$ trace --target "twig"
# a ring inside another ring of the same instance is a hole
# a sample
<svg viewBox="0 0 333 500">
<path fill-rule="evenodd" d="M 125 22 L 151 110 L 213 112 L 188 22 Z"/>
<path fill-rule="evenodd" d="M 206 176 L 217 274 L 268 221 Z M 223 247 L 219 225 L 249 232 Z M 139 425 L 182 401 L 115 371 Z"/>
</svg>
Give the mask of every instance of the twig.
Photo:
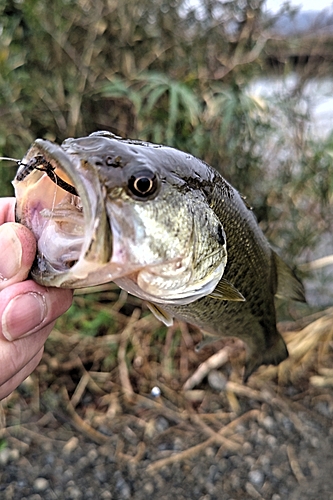
<svg viewBox="0 0 333 500">
<path fill-rule="evenodd" d="M 30 402 L 30 406 L 34 413 L 38 413 L 40 409 L 40 389 L 39 380 L 37 374 L 37 373 L 30 375 L 26 381 L 31 381 L 32 389 L 32 397 Z"/>
<path fill-rule="evenodd" d="M 315 260 L 307 263 L 302 264 L 299 266 L 299 269 L 305 272 L 313 270 L 321 269 L 322 268 L 333 264 L 333 255 L 329 255 Z"/>
<path fill-rule="evenodd" d="M 147 467 L 147 472 L 151 473 L 155 472 L 165 466 L 185 460 L 193 457 L 199 453 L 207 447 L 216 444 L 216 434 L 205 441 L 188 449 L 176 454 L 166 458 L 158 460 L 154 462 Z M 234 420 L 229 424 L 218 432 L 219 437 L 227 435 L 236 427 L 240 424 L 249 419 L 258 417 L 259 410 L 251 410 Z"/>
<path fill-rule="evenodd" d="M 180 379 L 183 380 L 188 376 L 189 360 L 188 353 L 188 349 L 193 345 L 193 341 L 189 334 L 188 328 L 187 324 L 183 322 L 179 322 L 179 327 L 183 336 L 181 336 L 180 353 L 179 369 L 180 375 Z"/>
<path fill-rule="evenodd" d="M 184 393 L 184 397 L 189 401 L 193 403 L 194 402 L 198 402 L 202 403 L 206 395 L 206 391 L 204 389 L 200 390 L 198 390 L 194 389 L 194 390 L 185 391 Z"/>
<path fill-rule="evenodd" d="M 78 384 L 75 389 L 75 390 L 71 399 L 71 403 L 74 408 L 77 406 L 80 401 L 87 386 L 94 392 L 99 395 L 104 395 L 105 393 L 92 378 L 89 372 L 87 372 L 80 358 L 78 358 L 81 364 L 81 369 L 83 374 Z"/>
<path fill-rule="evenodd" d="M 6 426 L 6 415 L 3 404 L 0 400 L 0 435 L 1 437 L 1 432 Z"/>
<path fill-rule="evenodd" d="M 137 446 L 137 452 L 135 456 L 130 459 L 130 463 L 134 464 L 138 464 L 142 459 L 144 455 L 146 450 L 146 446 L 144 442 L 142 441 L 140 441 Z"/>
<path fill-rule="evenodd" d="M 172 343 L 175 333 L 178 328 L 178 322 L 174 322 L 168 329 L 167 331 L 165 343 L 164 348 L 164 354 L 162 364 L 162 371 L 163 375 L 166 379 L 170 379 L 171 377 L 171 368 L 173 359 L 172 355 L 171 346 L 172 348 Z"/>
<path fill-rule="evenodd" d="M 260 416 L 260 410 L 256 409 L 252 410 L 250 410 L 246 413 L 235 419 L 225 426 L 219 433 L 220 434 L 224 433 L 223 434 L 229 435 L 234 431 L 236 427 L 244 425 L 244 424 L 247 420 L 256 419 Z M 224 448 L 222 447 L 217 451 L 217 456 L 220 456 L 221 452 L 224 452 Z"/>
<path fill-rule="evenodd" d="M 146 469 L 148 473 L 153 473 L 165 466 L 188 459 L 193 457 L 199 453 L 207 447 L 214 443 L 216 437 L 211 437 L 205 441 L 186 450 L 166 458 L 158 460 L 149 465 Z"/>
<path fill-rule="evenodd" d="M 309 421 L 315 421 L 317 422 L 325 428 L 330 428 L 332 424 L 332 420 L 329 418 L 319 413 L 313 409 L 308 408 L 306 407 L 301 403 L 297 401 L 287 401 L 290 406 L 293 413 L 303 413 L 307 414 Z M 312 398 L 313 402 L 315 398 Z"/>
<path fill-rule="evenodd" d="M 126 291 L 122 290 L 121 291 L 117 301 L 112 305 L 111 309 L 112 313 L 117 312 L 119 312 L 126 302 L 128 297 L 128 293 Z"/>
<path fill-rule="evenodd" d="M 119 375 L 122 388 L 125 396 L 130 399 L 134 397 L 134 392 L 130 381 L 128 369 L 126 361 L 126 350 L 129 337 L 132 331 L 135 324 L 138 320 L 142 311 L 138 308 L 133 311 L 134 312 L 129 320 L 127 325 L 121 334 L 121 338 L 118 351 L 118 357 Z"/>
<path fill-rule="evenodd" d="M 116 445 L 115 454 L 116 457 L 122 457 L 124 456 L 123 451 L 124 447 L 124 443 L 122 439 L 121 439 L 118 434 Z"/>
<path fill-rule="evenodd" d="M 224 412 L 220 411 L 222 412 L 210 413 L 200 413 L 201 418 L 202 418 L 209 421 L 215 421 L 221 419 L 223 420 L 228 419 L 230 422 L 230 419 L 234 417 L 234 414 L 230 412 Z"/>
<path fill-rule="evenodd" d="M 256 42 L 253 48 L 246 55 L 242 54 L 239 54 L 240 50 L 236 50 L 235 54 L 231 57 L 227 59 L 221 56 L 218 58 L 224 68 L 220 68 L 214 75 L 214 79 L 222 79 L 237 66 L 242 65 L 248 64 L 252 62 L 257 59 L 260 54 L 265 46 L 266 43 L 269 38 L 265 35 L 261 35 Z M 239 43 L 237 48 L 242 48 Z"/>
<path fill-rule="evenodd" d="M 261 391 L 256 390 L 252 389 L 247 385 L 243 385 L 229 380 L 226 384 L 225 389 L 227 391 L 235 394 L 238 396 L 245 397 L 256 401 L 263 402 L 270 402 L 271 393 L 269 397 Z"/>
<path fill-rule="evenodd" d="M 234 391 L 227 390 L 226 393 L 226 395 L 231 411 L 237 415 L 240 414 L 241 410 L 241 407 L 236 395 Z"/>
<path fill-rule="evenodd" d="M 55 439 L 47 436 L 38 432 L 36 432 L 30 429 L 23 425 L 14 425 L 6 428 L 5 430 L 9 435 L 20 436 L 22 435 L 31 437 L 35 442 L 40 443 L 46 442 L 55 441 Z M 61 440 L 56 440 L 58 442 L 64 442 Z"/>
<path fill-rule="evenodd" d="M 264 500 L 264 496 L 263 498 L 260 494 L 250 482 L 247 482 L 245 486 L 246 492 L 253 498 L 259 500 Z"/>
<path fill-rule="evenodd" d="M 333 376 L 329 377 L 321 376 L 317 375 L 319 376 L 311 376 L 309 380 L 312 386 L 313 385 L 315 387 L 332 387 L 333 385 Z"/>
<path fill-rule="evenodd" d="M 77 447 L 79 443 L 79 438 L 78 440 L 77 436 L 72 436 L 66 443 L 63 448 L 63 452 L 68 455 L 72 453 Z"/>
<path fill-rule="evenodd" d="M 328 368 L 322 367 L 321 369 L 320 367 L 318 371 L 320 375 L 329 377 L 333 377 L 333 370 L 332 368 Z"/>
<path fill-rule="evenodd" d="M 109 334 L 111 335 L 106 335 L 98 337 L 91 338 L 91 342 L 86 342 L 89 343 L 94 343 L 94 345 L 99 346 L 103 346 L 109 344 L 116 344 L 120 342 L 121 340 L 121 334 Z"/>
<path fill-rule="evenodd" d="M 299 465 L 294 448 L 293 449 L 292 445 L 287 445 L 287 453 L 291 469 L 295 477 L 299 484 L 303 484 L 307 482 L 307 480 L 302 471 Z"/>
<path fill-rule="evenodd" d="M 78 405 L 87 386 L 90 378 L 87 373 L 86 371 L 82 376 L 79 382 L 76 387 L 71 399 L 71 403 L 73 408 L 74 408 Z"/>
<path fill-rule="evenodd" d="M 241 444 L 235 442 L 223 436 L 217 432 L 216 432 L 210 427 L 201 420 L 201 416 L 194 414 L 191 417 L 191 419 L 194 423 L 198 425 L 205 434 L 210 437 L 215 438 L 217 444 L 219 444 L 232 451 L 237 451 L 241 448 Z"/>
<path fill-rule="evenodd" d="M 189 334 L 189 329 L 188 324 L 182 321 L 179 321 L 179 327 L 182 334 L 182 337 L 186 347 L 188 349 L 192 348 L 194 344 L 193 339 L 190 333 Z"/>
<path fill-rule="evenodd" d="M 89 374 L 92 379 L 97 381 L 101 383 L 105 383 L 106 381 L 110 379 L 110 372 L 107 372 L 89 371 Z"/>
<path fill-rule="evenodd" d="M 36 425 L 39 427 L 43 427 L 47 426 L 50 422 L 56 422 L 56 418 L 55 417 L 51 411 L 49 411 L 46 413 L 39 419 L 33 424 Z M 29 425 L 27 422 L 25 425 Z"/>
<path fill-rule="evenodd" d="M 289 419 L 293 424 L 295 428 L 299 433 L 306 441 L 310 440 L 311 433 L 311 429 L 301 421 L 301 420 L 295 413 L 292 409 L 290 409 L 285 401 L 277 396 L 276 396 L 271 400 L 272 405 L 280 409 Z"/>
<path fill-rule="evenodd" d="M 193 374 L 185 383 L 183 386 L 183 390 L 189 390 L 202 382 L 202 381 L 208 374 L 211 370 L 220 368 L 223 365 L 229 360 L 229 354 L 230 350 L 228 347 L 224 347 L 224 348 L 213 355 L 204 362 L 200 364 L 196 371 Z"/>
<path fill-rule="evenodd" d="M 73 425 L 77 429 L 92 440 L 98 444 L 104 444 L 109 442 L 110 438 L 96 430 L 92 427 L 79 416 L 76 412 L 69 399 L 68 393 L 65 387 L 63 387 L 62 391 L 64 398 L 67 402 L 66 409 L 72 420 Z"/>
<path fill-rule="evenodd" d="M 169 407 L 162 404 L 158 401 L 149 398 L 139 394 L 136 394 L 136 401 L 142 405 L 142 406 L 147 408 L 156 410 L 159 414 L 164 416 L 168 419 L 178 424 L 185 421 L 188 421 L 188 413 L 183 411 L 184 412 L 177 411 L 177 407 L 175 411 Z"/>
<path fill-rule="evenodd" d="M 178 413 L 182 411 L 182 409 L 184 406 L 184 398 L 182 393 L 177 390 L 175 390 L 171 387 L 169 385 L 165 384 L 160 380 L 158 380 L 157 384 L 161 391 L 163 396 L 165 396 L 168 401 L 168 408 L 169 408 L 173 407 L 174 411 Z"/>
<path fill-rule="evenodd" d="M 10 443 L 23 454 L 27 452 L 29 450 L 30 446 L 25 442 L 24 441 L 13 436 L 9 436 L 8 438 L 8 442 Z M 24 439 L 24 434 L 23 437 Z"/>
</svg>

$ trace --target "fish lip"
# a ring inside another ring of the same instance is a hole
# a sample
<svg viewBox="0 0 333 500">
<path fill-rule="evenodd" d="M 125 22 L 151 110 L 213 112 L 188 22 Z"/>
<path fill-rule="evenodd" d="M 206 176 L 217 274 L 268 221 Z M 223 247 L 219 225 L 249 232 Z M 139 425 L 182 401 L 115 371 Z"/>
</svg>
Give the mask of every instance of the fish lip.
<svg viewBox="0 0 333 500">
<path fill-rule="evenodd" d="M 88 263 L 91 269 L 96 268 L 109 260 L 112 252 L 112 237 L 99 180 L 93 166 L 88 163 L 85 169 L 81 169 L 81 158 L 79 154 L 75 155 L 66 153 L 62 147 L 50 141 L 42 139 L 36 139 L 22 161 L 22 165 L 37 155 L 41 155 L 52 164 L 58 166 L 69 178 L 76 190 L 82 204 L 84 221 L 84 242 L 81 249 L 79 258 L 73 267 L 60 270 L 55 268 L 38 252 L 31 273 L 34 280 L 45 286 L 70 287 L 77 287 L 77 275 L 84 274 L 84 266 Z M 109 245 L 108 252 L 102 242 L 106 240 Z M 14 188 L 21 182 L 15 178 Z M 82 286 L 86 286 L 86 281 L 82 280 Z M 98 243 L 97 239 L 102 240 Z"/>
<path fill-rule="evenodd" d="M 95 196 L 95 191 L 88 192 L 88 186 L 82 180 L 82 174 L 80 174 L 79 169 L 75 165 L 72 157 L 66 153 L 62 147 L 50 141 L 42 139 L 36 139 L 31 149 L 35 148 L 45 156 L 47 160 L 54 160 L 70 178 L 81 200 L 83 207 L 84 217 L 91 219 L 93 215 L 92 208 L 92 204 L 87 203 L 90 196 Z"/>
</svg>

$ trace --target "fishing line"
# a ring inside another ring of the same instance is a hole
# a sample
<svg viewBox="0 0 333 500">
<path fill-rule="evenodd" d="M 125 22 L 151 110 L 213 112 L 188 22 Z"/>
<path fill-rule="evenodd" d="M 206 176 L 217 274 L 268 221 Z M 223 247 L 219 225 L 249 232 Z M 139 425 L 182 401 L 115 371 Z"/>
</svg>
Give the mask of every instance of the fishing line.
<svg viewBox="0 0 333 500">
<path fill-rule="evenodd" d="M 19 159 L 15 159 L 10 157 L 0 157 L 0 161 L 4 160 L 13 161 L 14 161 L 14 162 L 19 164 L 20 162 L 20 160 Z"/>
</svg>

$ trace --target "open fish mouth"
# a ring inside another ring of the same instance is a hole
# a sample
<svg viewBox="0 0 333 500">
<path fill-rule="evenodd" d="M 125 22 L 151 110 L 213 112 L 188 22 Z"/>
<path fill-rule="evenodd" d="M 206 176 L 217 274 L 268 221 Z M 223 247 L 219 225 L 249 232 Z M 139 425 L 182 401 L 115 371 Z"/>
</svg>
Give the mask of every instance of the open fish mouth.
<svg viewBox="0 0 333 500">
<path fill-rule="evenodd" d="M 29 227 L 36 237 L 38 248 L 36 259 L 31 271 L 33 279 L 42 284 L 66 287 L 75 286 L 84 287 L 109 281 L 119 274 L 119 270 L 112 268 L 110 261 L 112 250 L 112 236 L 100 183 L 92 165 L 82 160 L 78 155 L 68 154 L 59 146 L 46 140 L 37 139 L 33 144 L 23 159 L 13 182 L 15 188 L 17 201 L 16 214 L 17 221 Z"/>
<path fill-rule="evenodd" d="M 31 272 L 33 279 L 42 285 L 72 288 L 88 287 L 114 281 L 121 287 L 143 299 L 158 303 L 189 303 L 212 292 L 222 277 L 227 259 L 225 234 L 220 220 L 211 209 L 185 154 L 171 148 L 121 138 L 107 132 L 96 132 L 87 137 L 65 140 L 61 146 L 46 140 L 36 139 L 23 159 L 13 182 L 17 198 L 16 220 L 28 227 L 36 237 L 38 251 Z M 188 186 L 181 173 L 184 167 L 186 179 L 193 180 L 193 189 Z M 194 164 L 201 166 L 199 161 L 191 157 Z"/>
</svg>

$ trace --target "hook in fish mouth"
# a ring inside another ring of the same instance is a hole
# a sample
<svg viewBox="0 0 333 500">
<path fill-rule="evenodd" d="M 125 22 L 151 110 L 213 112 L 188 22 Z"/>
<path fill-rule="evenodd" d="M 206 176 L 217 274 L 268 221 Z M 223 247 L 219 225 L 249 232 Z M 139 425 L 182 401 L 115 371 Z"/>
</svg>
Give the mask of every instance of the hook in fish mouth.
<svg viewBox="0 0 333 500">
<path fill-rule="evenodd" d="M 16 175 L 15 180 L 19 181 L 23 181 L 33 170 L 38 170 L 46 173 L 51 180 L 57 185 L 66 191 L 78 197 L 78 194 L 74 186 L 68 183 L 56 174 L 54 166 L 41 155 L 37 155 L 30 159 L 28 163 L 24 163 L 22 160 L 10 157 L 0 157 L 0 161 L 9 161 L 17 163 L 19 169 Z"/>
<path fill-rule="evenodd" d="M 20 167 L 17 173 L 16 178 L 17 181 L 22 181 L 35 169 L 46 173 L 49 178 L 59 187 L 75 196 L 79 196 L 74 186 L 70 184 L 64 180 L 55 172 L 56 168 L 48 161 L 41 155 L 37 155 L 30 159 L 28 163 L 24 163 L 18 160 L 17 161 Z"/>
</svg>

